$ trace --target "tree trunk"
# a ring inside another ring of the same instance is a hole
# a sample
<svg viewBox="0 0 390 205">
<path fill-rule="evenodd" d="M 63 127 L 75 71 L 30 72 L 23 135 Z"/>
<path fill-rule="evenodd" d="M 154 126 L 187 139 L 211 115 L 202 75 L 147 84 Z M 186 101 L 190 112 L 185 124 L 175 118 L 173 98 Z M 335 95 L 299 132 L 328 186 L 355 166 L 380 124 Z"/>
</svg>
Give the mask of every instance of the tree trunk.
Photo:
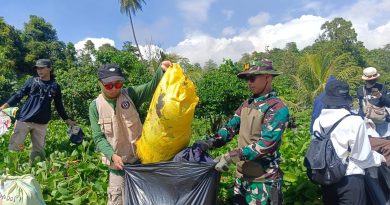
<svg viewBox="0 0 390 205">
<path fill-rule="evenodd" d="M 135 43 L 139 53 L 139 57 L 140 57 L 142 62 L 144 61 L 142 55 L 142 54 L 139 47 L 136 37 L 134 28 L 133 24 L 132 17 L 131 13 L 129 13 L 130 22 L 131 24 L 132 32 L 134 40 Z"/>
</svg>

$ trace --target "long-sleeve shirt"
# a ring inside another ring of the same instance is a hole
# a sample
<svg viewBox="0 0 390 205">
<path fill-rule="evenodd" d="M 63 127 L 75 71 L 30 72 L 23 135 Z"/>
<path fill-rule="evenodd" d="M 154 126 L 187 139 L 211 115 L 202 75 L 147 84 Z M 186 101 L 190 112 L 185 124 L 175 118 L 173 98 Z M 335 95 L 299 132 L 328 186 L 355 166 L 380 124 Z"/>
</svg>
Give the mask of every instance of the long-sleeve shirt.
<svg viewBox="0 0 390 205">
<path fill-rule="evenodd" d="M 362 118 L 366 118 L 363 110 L 363 104 L 366 104 L 365 100 L 367 100 L 372 104 L 378 107 L 385 107 L 389 108 L 390 106 L 390 94 L 386 86 L 382 84 L 378 83 L 375 83 L 373 87 L 369 88 L 363 85 L 358 88 L 357 93 L 358 98 L 359 102 L 359 109 L 358 113 Z M 390 135 L 390 121 L 389 123 L 387 119 L 384 123 L 376 123 L 375 126 L 376 131 L 380 138 L 381 137 L 386 137 Z M 377 98 L 371 95 L 373 88 L 377 89 L 381 93 L 381 97 Z"/>
<path fill-rule="evenodd" d="M 364 169 L 375 166 L 380 166 L 383 156 L 376 152 L 371 150 L 371 147 L 367 133 L 367 129 L 363 119 L 359 116 L 351 115 L 342 120 L 336 128 L 332 132 L 330 136 L 331 141 L 338 156 L 346 163 L 348 157 L 349 159 L 348 167 L 345 175 L 361 174 L 364 175 Z M 329 130 L 333 124 L 346 115 L 351 113 L 345 109 L 323 109 L 319 117 L 315 121 L 313 125 L 313 131 L 317 131 L 320 132 L 320 124 L 324 129 L 325 131 Z"/>
<path fill-rule="evenodd" d="M 280 159 L 280 154 L 279 150 L 282 139 L 282 135 L 287 126 L 289 118 L 289 112 L 287 107 L 281 102 L 274 104 L 267 104 L 272 101 L 266 101 L 271 98 L 276 98 L 275 92 L 268 93 L 269 94 L 245 101 L 236 111 L 234 115 L 223 128 L 220 129 L 215 137 L 215 145 L 219 147 L 230 141 L 239 132 L 240 126 L 240 117 L 243 106 L 255 105 L 255 108 L 259 110 L 263 113 L 265 113 L 261 127 L 260 140 L 245 146 L 239 149 L 240 157 L 239 155 L 240 160 L 249 160 L 260 161 L 265 169 L 272 167 L 278 166 Z"/>
<path fill-rule="evenodd" d="M 107 159 L 111 159 L 112 155 L 114 154 L 114 150 L 107 140 L 98 123 L 99 116 L 96 105 L 96 100 L 93 100 L 90 105 L 89 110 L 89 116 L 91 125 L 92 133 L 92 137 L 96 145 L 98 150 L 104 154 Z M 145 84 L 134 86 L 127 88 L 129 96 L 134 103 L 137 109 L 143 102 L 149 101 L 153 95 L 154 92 L 163 74 L 162 70 L 158 69 L 155 75 L 151 81 Z M 110 106 L 115 110 L 116 103 L 116 99 L 106 99 Z"/>
<path fill-rule="evenodd" d="M 364 99 L 366 98 L 370 103 L 378 107 L 382 107 L 387 106 L 385 107 L 390 107 L 390 93 L 385 85 L 378 83 L 376 83 L 373 87 L 369 88 L 363 85 L 358 88 L 357 93 L 358 98 L 359 102 L 359 115 L 364 118 L 363 107 Z M 376 88 L 380 92 L 382 96 L 380 98 L 376 98 L 371 95 L 373 88 Z"/>
<path fill-rule="evenodd" d="M 310 132 L 313 133 L 313 124 L 316 118 L 320 115 L 321 111 L 325 106 L 325 105 L 322 101 L 322 99 L 325 95 L 325 91 L 323 91 L 316 97 L 314 102 L 313 105 L 312 113 L 311 117 Z M 326 83 L 327 84 L 337 79 L 332 75 L 330 75 Z"/>
<path fill-rule="evenodd" d="M 47 124 L 51 118 L 51 101 L 54 100 L 56 110 L 60 116 L 63 120 L 67 120 L 68 116 L 65 111 L 62 100 L 62 95 L 60 86 L 56 83 L 54 79 L 50 79 L 49 81 L 38 80 L 38 78 L 29 78 L 25 83 L 20 90 L 15 93 L 7 102 L 7 105 L 14 106 L 21 101 L 23 97 L 28 96 L 19 113 L 16 120 L 27 122 L 32 122 L 42 124 Z"/>
</svg>

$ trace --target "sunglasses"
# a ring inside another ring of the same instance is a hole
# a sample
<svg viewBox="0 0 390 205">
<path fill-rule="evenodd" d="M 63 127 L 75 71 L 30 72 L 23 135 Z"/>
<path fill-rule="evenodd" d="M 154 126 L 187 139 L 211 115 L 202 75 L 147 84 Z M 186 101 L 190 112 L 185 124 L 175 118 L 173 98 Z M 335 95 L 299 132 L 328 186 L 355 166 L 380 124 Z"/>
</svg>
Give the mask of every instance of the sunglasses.
<svg viewBox="0 0 390 205">
<path fill-rule="evenodd" d="M 257 76 L 255 75 L 249 75 L 246 79 L 245 77 L 246 81 L 253 83 L 256 79 Z"/>
<path fill-rule="evenodd" d="M 116 82 L 114 83 L 110 83 L 104 84 L 102 85 L 106 88 L 104 89 L 110 90 L 114 88 L 115 87 L 117 89 L 119 89 L 123 87 L 123 82 Z"/>
<path fill-rule="evenodd" d="M 38 70 L 42 70 L 48 67 L 37 67 L 34 69 Z"/>
</svg>

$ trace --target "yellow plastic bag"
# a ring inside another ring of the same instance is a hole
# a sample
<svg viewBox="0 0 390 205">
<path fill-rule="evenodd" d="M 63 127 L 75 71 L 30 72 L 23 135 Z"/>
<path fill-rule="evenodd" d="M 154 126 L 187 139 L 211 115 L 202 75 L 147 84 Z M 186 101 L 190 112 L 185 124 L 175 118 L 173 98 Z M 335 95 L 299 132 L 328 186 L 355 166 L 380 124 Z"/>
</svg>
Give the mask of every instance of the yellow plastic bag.
<svg viewBox="0 0 390 205">
<path fill-rule="evenodd" d="M 174 64 L 165 73 L 156 89 L 151 102 L 140 139 L 136 143 L 138 156 L 143 164 L 165 161 L 172 159 L 178 152 L 188 146 L 191 136 L 191 125 L 194 115 L 195 107 L 199 100 L 198 96 L 196 94 L 195 85 L 184 74 L 179 64 Z"/>
</svg>

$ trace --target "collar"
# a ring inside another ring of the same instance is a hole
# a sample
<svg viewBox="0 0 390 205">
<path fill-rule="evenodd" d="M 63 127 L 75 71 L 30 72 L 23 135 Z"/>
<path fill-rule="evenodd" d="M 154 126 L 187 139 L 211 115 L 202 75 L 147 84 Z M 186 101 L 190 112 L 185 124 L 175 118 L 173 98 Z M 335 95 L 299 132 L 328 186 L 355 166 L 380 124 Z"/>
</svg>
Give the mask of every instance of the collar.
<svg viewBox="0 0 390 205">
<path fill-rule="evenodd" d="M 104 93 L 102 91 L 101 94 L 105 100 L 109 102 L 114 103 L 116 102 L 119 96 L 115 98 L 110 98 L 106 97 Z"/>
<path fill-rule="evenodd" d="M 276 97 L 276 92 L 272 90 L 272 91 L 264 95 L 257 97 L 252 96 L 250 99 L 253 99 L 254 102 L 263 101 L 267 99 L 272 97 Z"/>
</svg>

